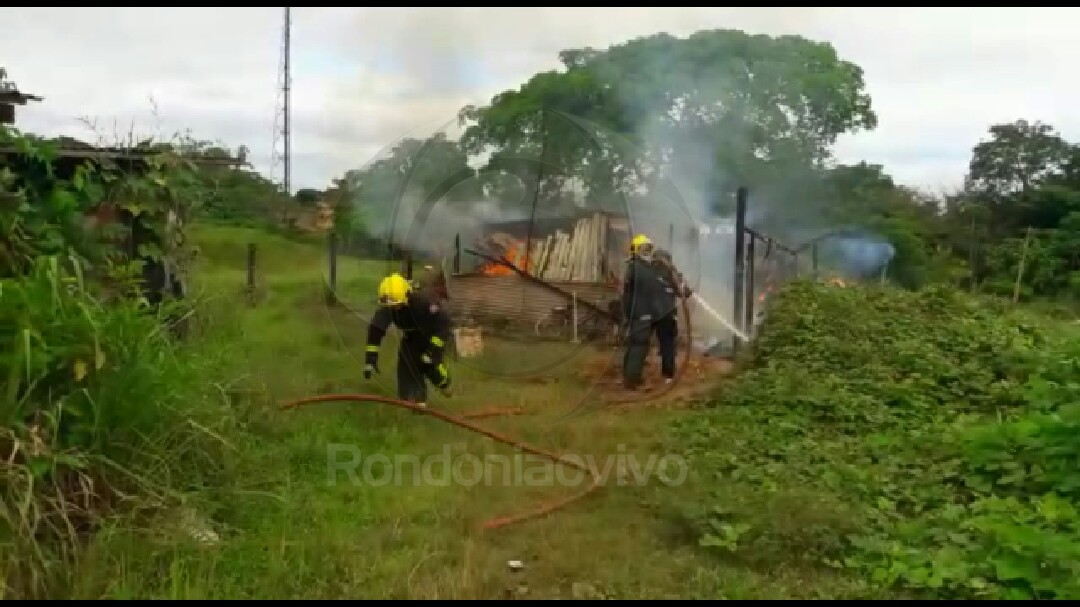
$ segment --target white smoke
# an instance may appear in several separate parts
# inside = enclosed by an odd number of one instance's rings
[[[725,340],[733,335],[726,325],[741,325],[741,319],[734,319],[735,215],[723,211],[734,207],[734,187],[717,192],[717,184],[727,182],[716,173],[716,147],[723,144],[696,135],[671,119],[670,107],[659,107],[639,126],[636,132],[643,145],[637,152],[650,167],[644,195],[628,197],[628,211],[635,231],[649,235],[657,247],[668,250],[674,262],[694,291],[729,322],[721,322],[710,314],[692,313],[695,335]]]
[[[359,216],[359,222],[368,236],[393,245],[396,250],[406,251],[423,258],[449,260],[460,250],[461,270],[468,271],[484,261],[466,253],[465,249],[474,249],[487,224],[529,219],[519,204],[507,204],[506,200],[481,195],[464,198],[456,195],[461,191],[484,192],[484,178],[476,172],[466,176],[460,173],[461,167],[438,165],[435,179],[429,171],[425,176],[426,185],[410,178],[405,171],[395,183],[381,185],[386,197],[374,201],[358,195],[364,185],[364,171],[352,172],[349,187],[352,192],[350,202]],[[409,163],[424,162],[424,149],[420,149],[407,159]]]

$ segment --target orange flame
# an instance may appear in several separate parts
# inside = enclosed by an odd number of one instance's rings
[[[526,245],[524,241],[515,240],[506,242],[503,246],[502,258],[506,261],[521,269],[524,261]],[[478,273],[489,276],[502,276],[516,274],[513,270],[503,264],[489,261],[481,265],[478,270]],[[534,265],[534,260],[529,259],[529,266]],[[497,252],[494,256],[498,256]]]
[[[775,289],[775,285],[771,284],[767,284],[764,290],[761,291],[758,296],[758,302],[763,303],[766,301],[767,297],[771,297],[774,293]]]

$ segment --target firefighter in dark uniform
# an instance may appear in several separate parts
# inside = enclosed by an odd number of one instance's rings
[[[622,318],[627,336],[627,346],[625,351],[623,369],[624,387],[633,390],[641,385],[643,369],[649,348],[650,338],[662,307],[663,299],[665,295],[662,283],[651,260],[653,245],[646,235],[638,234],[632,240],[624,280],[622,298]]]
[[[677,315],[680,299],[689,297],[692,293],[686,284],[681,273],[675,268],[670,253],[662,249],[657,249],[653,256],[653,265],[663,285],[663,294],[661,307],[658,311],[659,317],[655,325],[661,361],[662,374],[666,383],[670,383],[675,375],[678,323]]]
[[[378,370],[379,347],[390,325],[395,325],[402,332],[397,363],[397,380],[398,398],[426,406],[427,380],[449,397],[451,382],[444,355],[450,336],[451,319],[447,310],[437,299],[425,293],[414,291],[409,281],[396,272],[384,279],[378,289],[379,307],[369,323],[364,374],[366,380]]]

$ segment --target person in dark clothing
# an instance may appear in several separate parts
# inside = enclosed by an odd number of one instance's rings
[[[682,275],[674,266],[670,253],[662,249],[657,249],[653,257],[653,265],[663,285],[662,303],[658,312],[659,317],[655,325],[660,354],[662,374],[666,382],[670,383],[675,375],[678,328],[677,316],[680,299],[689,297],[692,293],[686,284]]]
[[[366,380],[378,370],[379,347],[391,323],[402,331],[397,364],[397,380],[398,398],[426,406],[428,380],[446,396],[450,395],[451,379],[445,363],[444,353],[450,338],[451,319],[447,310],[438,300],[425,293],[414,292],[410,283],[398,273],[384,279],[379,287],[379,307],[369,323],[364,374]]]
[[[623,367],[624,387],[633,390],[640,386],[644,364],[649,348],[650,338],[663,303],[664,295],[663,285],[652,263],[652,243],[645,235],[636,235],[631,242],[631,255],[627,262],[622,294],[623,320],[627,336]]]

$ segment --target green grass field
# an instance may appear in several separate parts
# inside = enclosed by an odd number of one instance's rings
[[[434,459],[430,482],[415,477],[417,463],[447,453],[457,466],[465,455],[514,457],[515,450],[443,421],[385,405],[345,403],[321,404],[290,412],[278,409],[286,399],[331,392],[393,393],[395,339],[383,349],[380,375],[366,383],[361,374],[367,312],[379,277],[389,269],[384,263],[346,260],[339,269],[339,292],[350,308],[327,306],[324,295],[325,258],[323,248],[241,228],[204,227],[196,234],[202,251],[196,292],[203,299],[197,339],[220,345],[230,363],[220,370],[219,391],[243,420],[244,433],[229,442],[231,486],[195,489],[193,504],[221,537],[217,543],[202,545],[158,522],[134,530],[129,519],[102,535],[81,563],[76,596],[127,598],[497,598],[520,583],[508,571],[509,559],[525,563],[520,576],[531,598],[775,598],[843,596],[848,582],[780,562],[721,562],[697,548],[680,512],[668,504],[695,501],[696,483],[668,486],[654,473],[639,485],[612,467],[606,487],[545,517],[494,530],[480,529],[486,519],[529,511],[543,503],[582,489],[585,482],[569,471],[556,476],[550,464],[524,459],[518,475],[490,463],[488,481],[467,483],[476,470],[468,466],[453,477]],[[429,406],[458,413],[500,406],[520,407],[532,414],[476,422],[542,448],[597,458],[598,466],[633,454],[640,467],[665,454],[665,426],[672,418],[693,413],[660,409],[598,410],[570,419],[559,419],[578,404],[590,405],[589,386],[575,376],[583,354],[562,346],[486,341],[484,356],[452,362],[457,390],[451,399],[435,396]],[[387,484],[383,466],[358,467],[359,483],[342,473],[331,483],[329,452],[335,444],[367,456],[412,457]],[[258,245],[259,300],[248,306],[243,291],[248,242]],[[558,357],[565,361],[538,380],[533,372],[537,360]],[[797,503],[788,506],[797,525]]]

